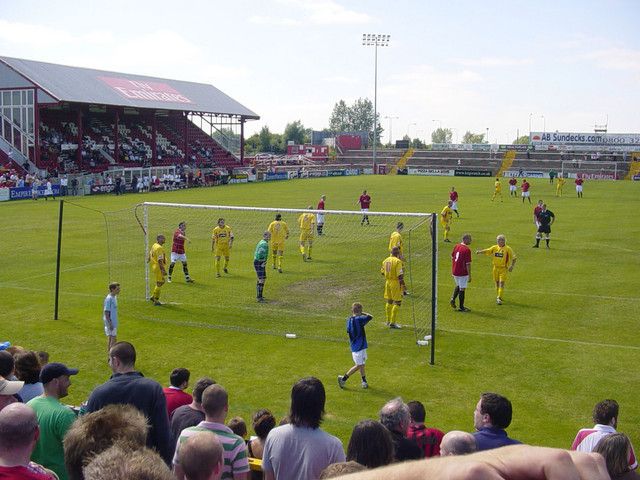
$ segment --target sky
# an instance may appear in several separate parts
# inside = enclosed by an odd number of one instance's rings
[[[349,104],[361,97],[374,98],[375,47],[362,45],[362,33],[390,34],[389,46],[378,48],[377,105],[383,128],[382,142],[408,135],[430,141],[432,131],[439,127],[452,129],[455,142],[467,131],[487,133],[493,143],[511,143],[516,137],[533,131],[592,132],[595,125],[608,124],[609,133],[639,133],[640,129],[640,0],[483,0],[384,0],[219,0],[147,1],[0,0],[0,55],[64,64],[212,84],[261,116],[260,120],[246,123],[248,136],[267,125],[272,132],[282,133],[287,123],[300,119],[306,128],[326,129],[334,104],[342,99]]]

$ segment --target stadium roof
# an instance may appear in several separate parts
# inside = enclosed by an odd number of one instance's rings
[[[213,86],[205,84],[84,68],[75,67],[29,60],[0,56],[0,61],[15,71],[59,101],[151,109],[174,110],[239,116],[249,119],[260,119],[258,115]]]

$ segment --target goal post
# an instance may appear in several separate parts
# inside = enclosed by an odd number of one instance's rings
[[[181,262],[175,262],[171,284],[162,285],[162,300],[169,308],[190,309],[200,312],[225,311],[248,328],[279,334],[309,330],[309,324],[315,322],[318,327],[312,335],[317,338],[344,338],[344,321],[353,302],[361,302],[377,323],[386,321],[383,294],[384,279],[381,274],[382,261],[389,256],[389,238],[399,222],[403,223],[405,281],[410,294],[403,298],[399,313],[403,338],[411,337],[414,344],[431,347],[431,363],[434,363],[435,328],[437,313],[437,247],[436,236],[437,213],[368,212],[369,225],[363,222],[363,212],[357,211],[303,209],[146,202],[138,205],[125,220],[120,214],[108,219],[110,237],[116,239],[110,253],[112,277],[127,285],[127,294],[141,301],[149,300],[153,279],[147,259],[149,250],[160,233],[166,238],[165,251],[170,256],[173,233],[181,222],[186,222],[185,245],[189,273],[195,284],[186,284]],[[255,300],[256,276],[253,266],[254,248],[278,213],[288,225],[289,237],[285,243],[281,274],[274,266],[273,251],[269,252],[265,290],[266,304],[257,305]],[[320,236],[315,228],[310,261],[304,261],[300,250],[298,218],[304,213],[324,215],[324,228]],[[217,263],[212,251],[212,231],[221,217],[231,227],[234,237],[227,273],[223,273],[224,257]]]

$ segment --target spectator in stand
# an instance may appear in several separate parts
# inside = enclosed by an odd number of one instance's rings
[[[44,394],[31,400],[26,404],[36,412],[40,430],[40,434],[32,456],[33,460],[54,471],[58,476],[60,480],[64,480],[68,478],[64,460],[63,439],[76,418],[75,413],[68,407],[62,404],[60,400],[68,395],[68,389],[71,384],[70,376],[78,374],[78,369],[70,369],[62,363],[49,363],[40,371],[40,380],[44,386]]]
[[[44,393],[43,383],[39,380],[41,368],[40,362],[35,352],[31,351],[25,351],[16,355],[15,360],[15,373],[17,378],[24,382],[24,387],[20,390],[19,395],[25,404],[32,399]]]
[[[505,429],[510,425],[512,418],[512,406],[510,401],[505,397],[495,393],[483,393],[480,398],[476,406],[474,413],[474,426],[477,431],[473,434],[475,438],[478,451],[487,450],[501,447],[506,445],[519,444],[519,441],[509,438]]]
[[[346,457],[347,461],[353,461],[366,467],[371,469],[390,464],[394,461],[394,445],[392,436],[389,430],[383,426],[380,422],[372,420],[363,420],[354,426],[348,446]]]
[[[92,480],[176,480],[171,471],[156,452],[147,448],[132,450],[119,445],[115,445],[94,457],[83,470],[85,478]]]
[[[412,401],[407,404],[411,418],[406,438],[413,439],[424,452],[424,456],[427,458],[440,455],[440,446],[444,433],[440,430],[436,428],[430,428],[426,427],[425,422],[426,414],[424,405],[418,401]]]
[[[293,386],[291,394],[290,423],[273,429],[269,434],[265,444],[262,465],[265,480],[296,480],[302,478],[318,478],[320,474],[328,465],[345,461],[344,449],[339,439],[323,431],[320,426],[324,412],[326,396],[324,387],[321,381],[314,377],[307,377],[300,380]]]
[[[216,480],[221,477],[224,463],[223,451],[223,447],[218,437],[212,432],[203,431],[187,439],[181,449],[179,457],[179,461],[184,471],[186,480]]]
[[[467,432],[464,432],[455,430],[447,433],[443,436],[440,446],[440,456],[462,455],[476,452],[477,450],[476,441],[473,435]]]
[[[613,433],[602,438],[595,447],[593,451],[602,455],[605,460],[608,472],[612,480],[636,480],[640,479],[640,475],[630,467],[628,461],[632,452],[632,447],[629,439],[626,435],[619,433]]]
[[[617,433],[617,429],[619,412],[619,406],[616,400],[607,399],[597,403],[594,408],[593,413],[593,420],[595,424],[593,428],[587,428],[579,430],[571,446],[571,450],[575,450],[585,452],[592,452],[602,439],[610,435]],[[629,457],[629,468],[634,469],[638,466],[634,450],[631,445]]]
[[[170,420],[171,419],[174,411],[179,407],[192,403],[193,397],[184,391],[189,385],[190,371],[185,368],[176,368],[171,372],[170,379],[170,386],[162,389],[166,399],[167,411]]]
[[[247,428],[245,420],[241,417],[237,416],[231,419],[226,425],[231,429],[233,433],[240,437],[244,440],[246,440],[247,432]]]
[[[0,410],[0,478],[4,479],[41,480],[53,480],[58,478],[39,465],[30,461],[31,454],[38,440],[39,430],[37,419],[33,410],[24,404],[16,403]]]
[[[136,352],[134,346],[127,342],[118,342],[111,349],[109,353],[109,362],[113,375],[107,382],[93,390],[88,400],[87,407],[87,412],[94,412],[108,405],[116,403],[123,404],[131,404],[140,410],[149,420],[151,427],[147,441],[148,446],[156,449],[169,465],[171,460],[173,443],[170,431],[165,398],[161,386],[155,381],[145,377],[139,372],[135,370]]]
[[[67,196],[68,194],[68,179],[66,175],[64,175],[60,177],[60,195],[63,196]]]
[[[3,349],[0,353],[0,376],[8,380],[15,380],[17,379],[14,374],[15,366],[15,360],[11,352]]]
[[[270,431],[275,428],[276,420],[269,410],[261,409],[254,413],[252,424],[256,436],[251,438],[247,443],[249,457],[261,459],[263,458],[264,444]]]
[[[408,406],[398,397],[386,403],[380,411],[380,421],[391,433],[394,445],[395,456],[395,460],[400,462],[407,460],[419,459],[424,457],[424,452],[415,441],[406,437],[411,418]]]
[[[105,407],[98,411],[80,416],[76,422],[72,425],[64,439],[64,448],[65,464],[70,480],[80,480],[84,478],[82,469],[96,455],[116,444],[124,446],[130,450],[138,450],[143,448],[147,440],[148,425],[144,414],[132,405],[114,404]]]
[[[187,439],[203,431],[209,431],[215,433],[224,446],[224,462],[222,478],[237,480],[246,480],[249,476],[249,467],[246,444],[242,438],[234,434],[224,423],[228,410],[228,394],[222,386],[217,384],[207,387],[203,394],[202,403],[205,414],[205,420],[196,426],[183,430],[178,439],[173,460],[175,477],[179,480],[185,480],[185,472],[180,463],[181,456],[180,451]]]
[[[205,420],[205,415],[202,406],[202,396],[204,391],[207,387],[216,383],[215,381],[207,377],[203,377],[197,381],[193,389],[193,400],[191,404],[178,407],[173,413],[171,421],[171,430],[174,441],[174,448],[180,434],[185,428],[197,425],[201,422]]]
[[[49,356],[48,352],[44,351],[38,351],[37,354],[39,362],[41,367],[43,367],[49,363]]]
[[[19,391],[23,388],[24,382],[20,381],[16,381],[8,380],[0,376],[0,411],[12,403],[19,402],[19,400],[16,396]]]

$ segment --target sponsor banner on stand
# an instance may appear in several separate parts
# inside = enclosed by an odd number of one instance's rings
[[[327,172],[327,176],[331,177],[338,176],[345,176],[346,172],[345,170],[341,169],[339,170],[328,170]]]
[[[265,181],[285,180],[289,178],[289,176],[287,172],[280,172],[276,173],[267,173],[265,177]]]
[[[99,194],[112,193],[115,189],[115,185],[113,184],[107,184],[103,185],[92,185],[90,188],[90,193],[93,194]]]
[[[570,174],[570,178],[577,178],[578,176],[586,180],[596,180],[600,179],[615,180],[617,176],[612,172],[590,173],[578,172],[574,174]]]
[[[15,200],[32,198],[32,191],[31,187],[15,187],[10,189],[10,200]],[[53,193],[56,197],[60,195],[60,189],[59,185],[52,185],[52,189]],[[46,188],[45,186],[39,186],[37,190],[39,198],[44,196]]]
[[[498,146],[498,150],[501,151],[509,151],[507,150],[522,151],[533,150],[533,146],[532,145],[524,144],[502,144]]]
[[[345,171],[345,175],[348,176],[355,176],[360,175],[360,170],[358,169],[346,169]]]
[[[232,184],[241,183],[247,183],[248,181],[248,174],[246,173],[236,173],[231,175],[230,175],[228,183]]]
[[[511,170],[503,172],[503,177],[525,177],[538,178],[548,178],[548,173],[543,172],[539,171],[534,171],[522,170],[520,171]]]
[[[454,176],[454,170],[450,169],[440,169],[426,168],[422,168],[408,167],[408,174],[411,175],[437,176]]]
[[[595,147],[599,146],[622,145],[627,145],[640,146],[640,133],[634,133],[623,134],[613,133],[570,132],[569,132],[532,132],[531,137],[532,143],[537,144],[573,145],[578,144],[588,145]]]
[[[637,174],[632,177],[633,181],[640,181],[640,174]]]
[[[324,177],[328,176],[328,174],[327,170],[310,170],[306,172],[306,177],[309,178]],[[304,172],[303,175],[304,177]]]
[[[482,170],[462,169],[455,169],[454,172],[454,176],[471,177],[489,177],[493,176],[491,170]]]
[[[10,188],[0,188],[0,202],[2,201],[6,201],[10,200]]]

